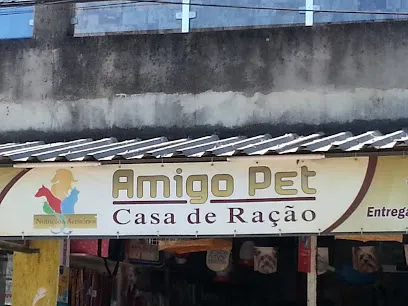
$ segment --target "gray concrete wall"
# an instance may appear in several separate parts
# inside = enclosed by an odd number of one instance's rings
[[[366,128],[378,128],[378,122],[386,122],[385,129],[399,127],[408,121],[408,38],[406,34],[407,22],[341,25],[219,32],[180,34],[91,37],[77,38],[69,36],[69,19],[62,12],[69,10],[68,6],[51,13],[45,11],[36,17],[36,23],[44,23],[36,29],[36,40],[0,41],[0,136],[30,134],[37,139],[37,133],[76,135],[83,130],[96,137],[119,131],[152,131],[199,130],[204,133],[222,130],[236,131],[269,132],[281,131],[282,127],[302,132],[320,127],[346,129],[358,121]],[[58,21],[58,26],[50,29]]]

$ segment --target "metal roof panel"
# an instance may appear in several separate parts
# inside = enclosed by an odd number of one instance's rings
[[[145,157],[151,157],[151,155],[147,155],[145,154],[151,150],[153,150],[159,148],[164,148],[170,145],[171,146],[186,142],[189,139],[180,139],[176,140],[163,142],[154,143],[150,145],[141,147],[137,149],[118,154],[118,155],[114,156],[114,159],[137,159]]]
[[[6,158],[15,161],[26,161],[30,159],[35,159],[35,154],[43,153],[53,151],[51,150],[56,150],[85,143],[93,141],[90,139],[80,139],[72,141],[65,142],[61,142],[29,147],[10,151],[0,154],[0,157]]]
[[[196,139],[191,140],[187,140],[181,143],[178,143],[171,145],[166,146],[151,150],[146,152],[146,155],[149,155],[159,157],[165,156],[169,157],[175,153],[176,152],[187,148],[192,146],[196,146],[203,145],[210,142],[219,140],[219,137],[216,135],[210,135],[212,136],[207,136]]]
[[[88,154],[87,154],[85,159],[105,160],[112,156],[116,156],[121,154],[125,154],[128,152],[147,146],[159,143],[163,143],[167,142],[167,137],[158,137],[156,138],[129,143],[119,142],[118,145],[111,148],[102,150]]]
[[[362,152],[399,151],[408,150],[408,130],[399,130],[384,135],[377,131],[370,131],[357,135],[346,131],[330,135],[319,133],[308,135],[299,135],[290,133],[277,137],[272,137],[268,134],[249,137],[239,136],[220,139],[216,134],[193,139],[187,138],[177,139],[170,141],[165,137],[159,137],[148,139],[133,139],[119,142],[114,138],[106,138],[98,140],[86,139],[80,139],[72,141],[50,143],[46,144],[42,141],[35,141],[23,143],[8,143],[0,144],[0,159],[1,163],[26,162],[52,162],[87,161],[91,160],[98,161],[147,159],[166,158],[185,158],[243,156],[252,156],[273,154],[277,155],[295,153],[306,154],[319,152],[324,154],[333,153],[345,153]]]

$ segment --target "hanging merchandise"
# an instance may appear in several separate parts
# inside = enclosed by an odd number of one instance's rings
[[[254,263],[254,247],[255,245],[253,241],[245,241],[241,246],[239,255],[240,257],[240,264],[243,265],[250,266],[252,267]]]
[[[118,294],[122,297],[121,298],[123,305],[132,305],[134,304],[133,300],[135,299],[137,289],[136,286],[137,277],[133,265],[128,264],[124,264],[120,266],[121,272],[118,277],[121,278],[121,284],[120,288],[121,292]]]
[[[219,250],[217,251],[207,251],[206,262],[207,267],[211,270],[215,272],[223,271],[226,270],[230,262],[230,251]]]
[[[360,246],[352,248],[352,256],[353,268],[358,271],[362,273],[373,273],[379,270],[380,265],[377,252],[375,246]]]
[[[277,270],[277,255],[278,251],[277,248],[271,247],[254,247],[254,271],[256,271],[263,274],[268,274],[275,273]]]
[[[185,264],[187,262],[187,258],[189,254],[187,253],[183,254],[175,254],[174,259],[175,257],[175,262],[180,265]]]
[[[232,249],[232,240],[228,239],[195,239],[191,240],[183,239],[178,240],[159,240],[159,251],[165,251],[180,254],[196,252],[208,251],[213,250],[228,250],[228,251]]]
[[[163,259],[158,248],[158,244],[156,240],[152,239],[134,239],[125,241],[125,253],[127,261],[131,262],[138,265],[159,266],[163,264]]]
[[[228,282],[230,280],[230,276],[229,275],[232,270],[232,263],[231,258],[226,270],[222,271],[220,271],[216,272],[216,278],[215,276],[214,281],[219,282]]]
[[[83,269],[71,269],[70,272],[70,303],[71,305],[80,306],[84,306],[84,290],[83,273]]]
[[[70,251],[70,241],[66,239],[65,239],[61,241],[60,246],[60,266],[65,267],[69,267]]]
[[[83,273],[83,280],[84,300],[84,306],[87,305],[85,306],[91,305],[92,302],[96,297],[98,293],[97,289],[94,285],[94,280],[93,273],[89,270],[84,268]]]
[[[89,280],[89,286],[87,292],[87,300],[91,302],[85,305],[96,306],[103,305],[112,299],[112,287],[114,283],[112,278],[106,275],[100,274],[90,270],[87,270],[88,274],[87,276]]]
[[[68,305],[69,297],[69,268],[61,266],[60,269],[59,277],[58,298],[57,297],[58,306],[63,306]]]
[[[329,252],[328,248],[323,247],[319,247],[317,250],[317,274],[319,275],[323,274],[327,272],[329,268]]]
[[[299,236],[298,249],[298,271],[301,272],[306,273],[310,273],[311,271],[311,237],[309,236],[301,236],[300,238]]]
[[[3,271],[4,274],[2,276],[5,282],[5,290],[4,292],[5,296],[4,305],[13,305],[11,304],[12,298],[12,284],[13,264],[13,254],[2,254],[0,257],[2,261],[6,261],[2,263],[5,265],[5,269]]]
[[[109,240],[107,239],[102,240],[94,239],[78,239],[76,240],[70,240],[70,249],[71,253],[84,254],[102,257],[106,258],[108,257],[109,249]]]
[[[147,240],[141,239],[126,240],[126,260],[137,261],[158,262],[160,258],[160,254],[158,249],[158,245],[148,243]]]
[[[114,279],[105,274],[101,274],[89,269],[77,269],[71,268],[69,274],[69,304],[65,303],[59,303],[57,306],[73,305],[78,306],[92,306],[107,305],[107,301],[112,301],[112,292],[115,285]]]
[[[232,267],[231,252],[224,250],[214,250],[212,251],[207,251],[206,262],[208,268],[216,273],[217,275],[214,280],[219,282],[224,281],[229,281],[229,274],[231,271]]]

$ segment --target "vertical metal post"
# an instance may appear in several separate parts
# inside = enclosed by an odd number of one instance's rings
[[[183,0],[182,3],[182,19],[181,17],[182,23],[182,33],[187,33],[189,32],[190,22],[190,0]]]
[[[317,304],[317,266],[316,268],[317,262],[316,263],[317,253],[317,236],[311,236],[310,239],[310,251],[311,249],[310,258],[310,271],[307,275],[307,306],[316,306]]]
[[[314,11],[313,13],[314,7],[314,0],[305,0],[305,10],[306,8],[305,17],[305,26],[313,26],[314,20]]]

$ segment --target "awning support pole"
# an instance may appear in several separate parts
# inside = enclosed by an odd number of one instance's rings
[[[310,261],[311,259],[310,266],[310,271],[307,275],[307,306],[316,306],[317,304],[317,269],[316,265],[317,263],[316,259],[317,255],[317,236],[311,236],[310,239]]]

